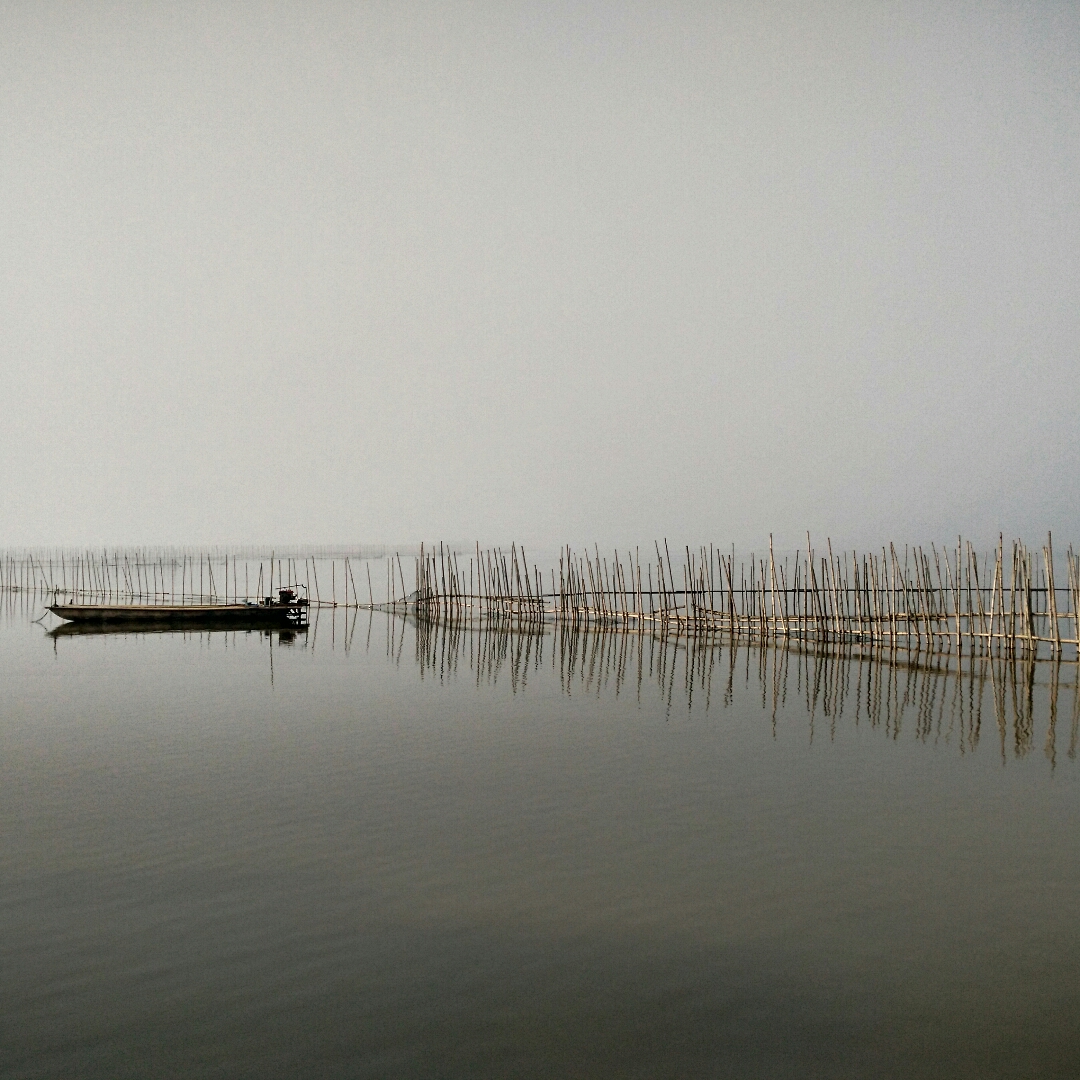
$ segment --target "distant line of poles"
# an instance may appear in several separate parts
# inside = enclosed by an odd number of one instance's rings
[[[204,553],[159,553],[116,551],[7,555],[0,556],[0,591],[64,597],[80,603],[221,604],[245,602],[273,594],[275,589],[302,586],[319,606],[338,606],[339,586],[342,590],[341,606],[358,606],[354,589],[350,603],[349,584],[352,574],[348,557],[343,560],[344,577],[338,583],[338,559],[319,560],[314,556],[261,559],[257,562],[225,553],[214,556]],[[324,601],[319,590],[318,562],[329,562],[330,593]]]

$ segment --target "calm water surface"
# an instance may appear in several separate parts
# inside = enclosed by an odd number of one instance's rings
[[[50,636],[10,605],[0,616],[0,1073],[5,1077],[1076,1077],[1080,1058],[1080,804],[1075,667],[985,665],[950,672],[723,647],[695,650],[631,638],[428,633],[380,614],[330,618],[291,641],[255,633]]]

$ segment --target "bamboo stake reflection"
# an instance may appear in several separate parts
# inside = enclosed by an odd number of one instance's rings
[[[1040,550],[1002,541],[982,558],[961,538],[939,549],[881,547],[880,552],[816,551],[811,543],[791,557],[773,549],[742,563],[731,548],[652,545],[652,552],[562,548],[550,570],[530,562],[524,547],[460,550],[444,543],[404,557],[390,549],[335,551],[133,549],[0,552],[0,592],[4,611],[41,614],[41,605],[65,598],[88,603],[213,603],[257,599],[283,584],[311,584],[311,653],[317,644],[319,608],[331,608],[323,645],[336,648],[336,608],[343,608],[344,648],[351,651],[361,606],[369,610],[368,641],[377,607],[393,613],[386,630],[386,655],[400,665],[407,635],[402,614],[413,620],[425,677],[453,678],[467,668],[479,683],[508,674],[514,692],[524,692],[539,669],[552,666],[566,694],[657,696],[668,712],[728,707],[750,687],[776,723],[785,710],[789,679],[812,724],[824,716],[832,732],[845,715],[899,738],[906,725],[921,741],[955,743],[968,753],[978,745],[984,709],[993,709],[1003,761],[1028,755],[1036,744],[1036,727],[1050,765],[1058,764],[1059,698],[1072,692],[1068,759],[1075,760],[1078,737],[1076,642],[1080,629],[1080,553],[1055,550],[1049,535]],[[386,603],[376,602],[374,584],[386,578]],[[362,603],[355,568],[368,588]]]
[[[933,746],[956,746],[962,755],[976,752],[981,738],[984,708],[992,711],[997,725],[1002,763],[1027,757],[1034,746],[1036,730],[1043,734],[1046,758],[1056,768],[1058,712],[1068,700],[1071,717],[1069,757],[1074,760],[1080,735],[1080,690],[1074,665],[1037,665],[1032,656],[968,656],[934,653],[903,661],[888,649],[800,648],[775,639],[765,643],[680,635],[644,635],[602,623],[523,626],[515,620],[468,623],[450,619],[435,621],[389,616],[387,639],[402,641],[406,625],[413,627],[419,677],[448,682],[466,676],[478,687],[508,682],[512,693],[520,695],[550,672],[564,695],[619,699],[629,691],[638,704],[659,703],[666,716],[704,714],[730,708],[748,697],[769,717],[774,738],[783,719],[805,715],[810,741],[823,719],[829,740],[836,739],[844,722],[878,731],[895,741],[907,730],[917,741]],[[802,708],[789,709],[789,688],[793,689]],[[720,672],[723,690],[714,694],[713,681]]]

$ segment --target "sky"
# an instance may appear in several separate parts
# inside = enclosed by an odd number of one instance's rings
[[[6,407],[0,434],[0,546],[457,540],[645,544],[664,536],[696,543],[797,545],[806,530],[852,544],[1019,536],[1080,542],[1080,8],[1073,3],[512,3],[51,3],[0,3],[0,383]]]

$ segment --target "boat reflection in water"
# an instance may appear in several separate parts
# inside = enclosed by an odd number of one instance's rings
[[[283,645],[291,645],[296,641],[298,634],[306,634],[309,628],[307,623],[293,627],[270,627],[254,625],[229,624],[213,621],[206,623],[191,621],[181,624],[171,624],[167,622],[130,623],[114,622],[69,622],[61,624],[48,631],[47,636],[52,639],[72,637],[114,635],[119,636],[154,634],[181,634],[224,632],[258,633]]]

